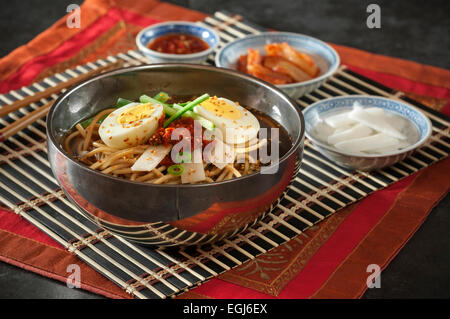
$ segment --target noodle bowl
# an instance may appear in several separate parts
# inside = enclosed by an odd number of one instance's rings
[[[231,236],[255,223],[276,201],[290,183],[301,162],[304,136],[304,123],[302,115],[291,100],[276,88],[259,80],[235,71],[200,65],[172,64],[156,64],[122,69],[96,76],[64,92],[53,105],[47,116],[47,140],[49,161],[57,182],[76,208],[102,227],[135,242],[152,245],[186,245],[210,242]],[[170,101],[165,104],[177,103],[183,106],[206,92],[211,96],[225,97],[246,107],[243,113],[253,114],[258,123],[249,120],[244,129],[249,125],[260,129],[248,135],[256,137],[245,140],[225,130],[220,141],[234,149],[235,157],[222,163],[223,167],[216,167],[215,151],[212,158],[201,157],[201,163],[197,162],[195,147],[191,148],[193,165],[201,165],[205,176],[204,180],[183,182],[183,178],[173,165],[183,165],[191,158],[178,143],[167,145],[156,133],[181,124],[193,115],[194,128],[201,127],[201,155],[209,146],[214,147],[212,134],[208,134],[212,117],[206,118],[207,112],[194,108],[188,113],[161,127],[172,115],[167,114],[161,119],[161,107],[142,104],[140,98],[143,93],[153,97],[161,91],[183,99]],[[229,117],[228,125],[232,126],[235,115],[232,108],[224,106],[222,119]],[[130,99],[135,103],[117,108],[118,97]],[[137,125],[151,117],[158,118],[154,127],[148,123],[143,127]],[[278,138],[278,160],[271,158],[273,145]],[[173,162],[181,159],[181,163],[164,162],[151,160],[168,155]],[[151,136],[139,135],[150,129],[155,130]],[[277,139],[272,133],[272,129],[279,129]],[[212,132],[219,132],[219,121]],[[194,144],[199,142],[192,133]],[[183,131],[173,136],[183,136]],[[215,108],[205,105],[206,110]],[[109,124],[117,128],[114,132]]]
[[[168,116],[167,112],[159,121],[156,131],[136,145],[123,148],[105,144],[99,131],[104,125],[102,121],[121,107],[116,108],[109,108],[101,111],[87,121],[79,122],[66,136],[63,143],[64,148],[68,154],[91,168],[100,172],[133,181],[157,184],[206,183],[219,182],[251,174],[260,171],[261,167],[277,161],[280,146],[284,152],[291,142],[288,134],[281,126],[269,117],[260,112],[241,107],[246,116],[252,116],[257,122],[257,128],[263,130],[265,134],[260,134],[255,138],[251,135],[246,136],[246,141],[238,145],[223,143],[224,137],[218,125],[205,124],[206,119],[195,120],[189,117],[180,117],[164,129],[163,120]],[[167,153],[160,157],[157,164],[143,169],[135,169],[136,163],[140,158],[151,155],[149,150],[158,145],[167,147]],[[264,153],[268,154],[268,146],[272,157],[261,162],[260,152],[264,149]],[[196,162],[191,158],[179,158],[182,153],[189,154],[200,153],[200,157],[195,155]],[[191,181],[183,176],[190,173],[185,170],[193,170],[196,177]],[[172,105],[153,99],[153,103],[164,103],[166,110]],[[167,98],[166,102],[179,101],[178,97]],[[215,109],[223,118],[224,112],[219,106]],[[178,145],[184,146],[181,152],[173,152]],[[230,105],[222,104],[228,107],[228,112],[238,112],[239,110],[230,109]],[[191,111],[191,115],[199,119],[198,114]],[[265,138],[266,133],[269,128],[270,138]],[[155,96],[166,95],[163,91]],[[238,120],[231,120],[238,124]],[[123,140],[129,140],[128,136]]]

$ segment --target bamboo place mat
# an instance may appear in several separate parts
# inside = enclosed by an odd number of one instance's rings
[[[42,118],[0,144],[0,199],[2,203],[46,233],[99,272],[137,298],[160,298],[173,297],[286,242],[343,208],[413,173],[447,157],[450,149],[449,118],[407,97],[401,92],[395,91],[364,77],[341,66],[328,82],[315,91],[302,97],[297,102],[302,109],[314,102],[328,97],[358,94],[376,95],[401,100],[418,108],[428,115],[433,125],[433,134],[429,142],[410,157],[388,168],[371,172],[352,171],[339,167],[324,157],[306,140],[301,169],[283,194],[264,218],[248,229],[232,238],[213,244],[183,248],[150,248],[137,245],[98,227],[95,223],[88,219],[65,197],[52,174],[47,158],[45,122]],[[128,51],[56,74],[30,86],[0,96],[0,105],[7,105],[104,65],[122,60],[128,65],[139,65],[151,62],[137,51]],[[198,23],[214,27],[220,32],[221,46],[237,38],[265,30],[221,12]],[[51,100],[43,99],[38,103],[34,103],[0,120],[1,128]],[[213,64],[213,54],[207,62]]]

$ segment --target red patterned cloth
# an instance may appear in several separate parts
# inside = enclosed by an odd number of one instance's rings
[[[366,291],[367,265],[375,263],[384,269],[423,222],[434,205],[448,192],[450,181],[445,173],[450,170],[450,160],[446,159],[382,190],[343,210],[308,230],[303,234],[273,250],[226,273],[180,296],[179,298],[358,298]],[[142,27],[164,20],[185,20],[196,21],[205,18],[204,14],[158,1],[123,1],[88,0],[81,7],[83,19],[81,29],[67,29],[66,16],[26,45],[19,48],[0,60],[0,92],[4,93],[30,84],[49,75],[83,63],[135,48],[134,37]],[[82,288],[112,298],[131,298],[123,290],[82,262],[44,233],[15,214],[5,209],[0,211],[0,260],[64,282],[68,275],[66,266],[77,262],[83,269]],[[450,71],[403,60],[382,56],[343,46],[333,45],[340,55],[342,63],[354,71],[398,90],[430,107],[450,115]]]

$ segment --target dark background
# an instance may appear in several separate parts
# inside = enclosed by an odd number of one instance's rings
[[[376,53],[415,61],[448,69],[450,65],[450,20],[448,16],[450,9],[450,0],[408,1],[365,1],[301,0],[295,1],[273,0],[173,0],[168,2],[211,14],[219,10],[225,10],[242,15],[247,19],[264,27],[285,31],[298,32],[313,36],[329,42],[354,47]],[[422,226],[381,275],[381,288],[368,290],[363,298],[450,298],[450,272],[450,197],[449,195],[433,210]],[[37,1],[24,0],[20,1],[3,1],[0,5],[0,57],[3,57],[20,45],[24,45],[50,26],[65,14],[68,5],[73,3],[82,4],[80,0]],[[70,289],[64,284],[0,262],[0,298],[102,298],[79,289]],[[366,25],[367,14],[366,9],[371,2],[381,6],[381,29],[369,29]]]
[[[450,1],[446,0],[381,0],[338,0],[219,0],[169,0],[168,2],[211,14],[219,10],[226,10],[240,15],[264,27],[307,34],[332,43],[351,46],[372,52],[411,60],[444,68],[449,68],[450,64],[449,50],[450,46],[450,20],[448,16],[450,12]],[[0,5],[0,38],[2,42],[0,49],[0,58],[19,46],[25,44],[51,25],[65,14],[67,6],[72,3],[81,4],[80,0],[37,1],[33,0],[9,1],[3,0]],[[367,14],[366,9],[370,3],[378,4],[381,9],[381,29],[368,29],[366,25]]]

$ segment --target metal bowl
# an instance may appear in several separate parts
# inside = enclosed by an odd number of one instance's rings
[[[189,245],[210,242],[232,236],[257,222],[277,200],[290,182],[293,175],[297,172],[302,155],[304,136],[304,119],[294,102],[274,86],[237,72],[208,66],[181,64],[155,64],[144,66],[126,68],[102,74],[92,78],[68,90],[54,103],[47,116],[47,137],[50,163],[55,176],[70,200],[102,227],[138,243],[153,245]],[[163,90],[174,95],[197,95],[207,92],[211,95],[226,97],[261,111],[273,118],[286,129],[292,140],[291,148],[280,156],[278,169],[271,174],[256,173],[222,182],[190,185],[159,185],[130,181],[101,173],[71,158],[61,147],[64,136],[79,120],[91,116],[107,106],[115,103],[118,97],[135,99],[142,94],[154,94]]]

